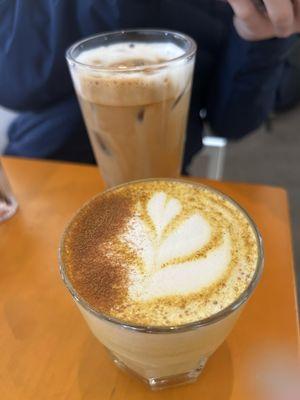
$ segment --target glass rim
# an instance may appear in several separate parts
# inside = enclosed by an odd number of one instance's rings
[[[133,331],[151,334],[177,333],[190,331],[198,328],[216,323],[231,314],[247,301],[256,287],[260,279],[263,270],[264,258],[263,240],[259,231],[255,223],[246,210],[233,199],[221,191],[205,184],[178,178],[151,178],[132,181],[109,188],[97,194],[83,204],[75,213],[69,221],[63,232],[60,242],[58,253],[59,269],[62,280],[69,291],[73,299],[88,312],[100,319],[114,324],[122,328]],[[70,226],[82,209],[98,197],[106,193],[133,183],[147,182],[150,181],[172,181],[194,186],[200,186],[219,195],[237,208],[245,217],[249,223],[255,235],[258,253],[257,261],[255,271],[250,282],[246,288],[239,296],[236,300],[218,312],[208,317],[195,321],[184,324],[168,326],[145,325],[133,324],[108,315],[95,309],[84,300],[77,292],[68,278],[62,256],[65,237]]]
[[[66,50],[65,56],[68,62],[69,63],[73,63],[83,68],[99,72],[112,72],[117,73],[136,72],[147,70],[150,66],[154,69],[160,69],[168,67],[170,64],[177,63],[185,59],[191,58],[196,53],[197,47],[195,40],[185,33],[171,30],[157,29],[140,29],[129,29],[109,31],[89,36],[74,43]],[[182,55],[163,62],[140,66],[134,66],[122,69],[115,67],[104,67],[80,62],[73,56],[73,52],[81,45],[94,39],[109,36],[125,35],[129,33],[136,33],[151,34],[155,33],[163,35],[167,35],[176,36],[188,43],[188,48]]]

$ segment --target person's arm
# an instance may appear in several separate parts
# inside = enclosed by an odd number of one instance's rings
[[[240,138],[258,128],[266,119],[273,109],[277,90],[282,75],[285,58],[295,40],[294,36],[287,39],[279,39],[275,38],[253,42],[242,39],[232,26],[227,45],[218,69],[214,83],[214,89],[211,93],[208,108],[208,119],[215,134],[231,138]]]
[[[0,2],[0,97],[0,104],[8,108],[20,111],[39,110],[50,105],[71,93],[72,88],[64,58],[65,49],[69,43],[69,24],[74,24],[75,17],[73,8],[70,7],[68,23],[63,23],[58,17],[67,17],[66,2],[52,2],[48,0],[29,0],[25,1],[19,0],[12,1],[6,0]]]
[[[75,95],[65,59],[65,50],[76,40],[102,31],[116,29],[117,13],[117,5],[111,0],[80,0],[64,1],[42,0],[0,0],[0,104],[7,108],[20,111],[40,110],[49,107],[71,95]]]
[[[296,33],[300,33],[300,0],[258,0],[263,4],[264,11],[254,5],[259,1],[257,0],[228,0],[235,14],[234,23],[237,31],[241,37],[247,40],[258,40],[267,39],[275,37],[284,38]]]
[[[0,0],[0,104],[13,110],[20,111],[20,115],[10,124],[8,132],[9,141],[5,154],[39,158],[53,158],[82,161],[91,161],[91,151],[65,59],[65,51],[75,40],[103,31],[116,29],[118,11],[116,2],[109,0],[74,0],[70,1],[62,0]]]

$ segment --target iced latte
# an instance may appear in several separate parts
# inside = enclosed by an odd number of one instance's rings
[[[74,84],[97,162],[108,186],[111,186],[131,180],[153,177],[177,177],[180,172],[185,139],[185,134],[191,90],[194,64],[195,45],[191,38],[176,33],[153,31],[129,32],[113,33],[92,38],[73,46],[68,52],[68,60]]]

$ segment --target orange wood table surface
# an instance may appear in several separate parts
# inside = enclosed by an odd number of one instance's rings
[[[257,223],[265,243],[265,268],[261,282],[228,339],[211,358],[197,383],[154,393],[134,378],[127,375],[112,364],[102,345],[94,339],[60,279],[57,262],[57,250],[61,233],[69,219],[82,203],[103,189],[103,183],[96,167],[54,162],[36,161],[3,157],[2,161],[20,206],[18,213],[11,219],[0,225],[0,398],[4,400],[90,399],[109,400],[187,399],[246,400],[256,398],[254,381],[263,373],[262,368],[265,351],[271,351],[276,363],[276,355],[286,351],[297,354],[299,336],[287,196],[283,189],[264,186],[210,181],[211,185],[225,192],[244,206]]]

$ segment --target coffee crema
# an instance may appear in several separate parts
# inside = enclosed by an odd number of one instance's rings
[[[76,291],[93,309],[127,323],[154,326],[175,326],[200,320],[213,315],[231,304],[247,289],[257,268],[258,254],[258,243],[254,229],[245,214],[227,198],[207,187],[176,180],[163,180],[133,182],[107,191],[93,199],[82,208],[72,220],[65,233],[61,249],[61,258],[69,280]]]

